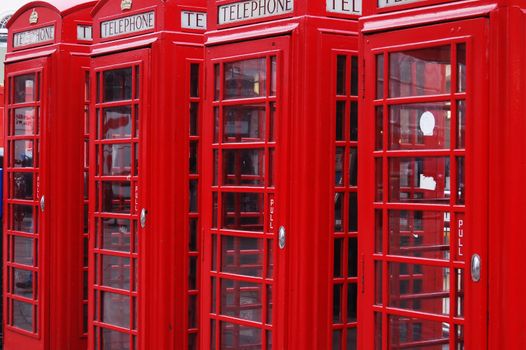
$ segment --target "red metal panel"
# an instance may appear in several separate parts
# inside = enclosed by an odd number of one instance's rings
[[[4,97],[4,86],[0,86],[0,119],[1,117],[0,124],[0,147],[4,149],[4,128],[3,130],[4,124],[4,102],[5,104]]]

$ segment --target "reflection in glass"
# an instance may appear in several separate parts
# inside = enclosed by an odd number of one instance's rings
[[[228,236],[223,236],[221,239],[221,268],[222,272],[255,277],[261,277],[263,272],[264,246],[264,239],[255,238]]]
[[[123,100],[130,100],[132,96],[132,67],[120,69],[107,71],[103,73],[104,84],[103,82],[104,90],[104,97],[103,102],[107,102]]]
[[[345,125],[346,101],[337,101],[336,104],[336,140],[339,141],[344,140],[345,134],[344,135]]]
[[[272,56],[270,64],[271,68],[271,77],[270,92],[270,96],[276,96],[277,86],[277,63],[276,56]]]
[[[126,219],[106,218],[102,218],[102,248],[105,249],[117,251],[128,252],[131,250],[131,232],[130,221]]]
[[[351,95],[354,96],[358,96],[358,84],[359,80],[358,69],[358,57],[356,56],[352,56],[351,59]]]
[[[198,143],[194,141],[190,141],[189,156],[189,173],[192,174],[197,174],[198,172]]]
[[[335,284],[333,287],[333,323],[341,323],[342,321],[342,309],[341,307],[343,303],[342,299],[342,295],[343,285],[341,284]]]
[[[130,258],[123,257],[110,255],[101,255],[102,273],[102,285],[109,287],[121,289],[126,290],[130,290]]]
[[[221,346],[220,344],[221,349],[261,349],[261,329],[242,325],[224,322],[221,322]]]
[[[222,227],[227,229],[263,232],[264,216],[264,195],[261,193],[223,193],[222,198],[222,206],[223,210],[222,215]]]
[[[193,102],[191,103],[190,104],[190,135],[193,136],[198,136],[198,119],[199,103]]]
[[[465,294],[464,287],[464,270],[462,269],[456,269],[455,272],[456,295],[456,305],[455,316],[460,317],[464,317],[464,292]]]
[[[350,283],[349,285],[348,283],[347,298],[347,323],[354,322],[356,322],[357,318],[357,298],[358,294],[357,289],[357,284],[355,283]]]
[[[384,96],[384,79],[385,81],[384,72],[384,55],[382,54],[376,56],[376,99],[382,99]]]
[[[28,200],[33,200],[33,183],[34,173],[29,173],[16,172],[12,173],[12,184],[13,198],[17,199]]]
[[[190,180],[189,183],[189,212],[193,213],[197,212],[198,202],[198,181],[196,180]]]
[[[246,98],[266,96],[266,85],[267,71],[266,58],[256,58],[258,59],[253,59],[228,63],[224,63],[224,99],[229,99]]]
[[[199,64],[190,64],[190,97],[199,97]]]
[[[24,237],[17,236],[13,236],[13,246],[14,250],[13,255],[13,261],[16,263],[25,265],[32,266],[34,261],[33,258],[33,239]]]
[[[332,350],[341,350],[342,348],[341,341],[341,337],[342,331],[340,330],[334,330],[332,336]]]
[[[336,279],[343,276],[343,268],[342,264],[343,252],[343,245],[344,239],[342,238],[336,238],[338,239],[334,239],[334,248],[333,270],[333,275]]]
[[[131,203],[130,182],[102,182],[102,211],[106,212],[121,213],[130,213]]]
[[[457,71],[458,81],[457,92],[466,92],[466,77],[467,73],[466,68],[466,43],[457,44]]]
[[[449,276],[449,268],[436,266],[416,264],[389,262],[389,306],[409,310],[442,315],[449,315]]]
[[[14,140],[13,143],[13,167],[17,168],[24,167],[34,167],[33,157],[34,143],[35,142],[27,140]]]
[[[126,176],[131,174],[131,144],[103,144],[103,175],[112,176]]]
[[[256,322],[262,322],[262,285],[255,283],[222,279],[221,282],[221,313],[224,315]]]
[[[12,207],[13,214],[12,225],[11,229],[17,231],[29,233],[35,233],[35,228],[33,214],[34,206],[14,204]]]
[[[389,56],[389,97],[400,97],[444,94],[449,93],[451,89],[451,50],[450,46],[440,46],[392,53]]]
[[[346,95],[346,75],[347,57],[343,55],[338,55],[337,58],[337,66],[336,87],[336,91],[337,95]]]
[[[13,293],[16,295],[31,299],[33,296],[33,274],[31,271],[14,268],[12,269],[13,283]]]
[[[28,331],[33,332],[33,308],[32,304],[27,303],[16,300],[12,300],[12,306],[13,310],[12,312],[13,322],[13,326]]]
[[[102,349],[130,350],[130,345],[129,336],[128,334],[119,332],[105,328],[102,328],[102,338],[101,336]]]
[[[349,185],[352,186],[357,186],[358,164],[358,152],[357,148],[350,148],[349,157]]]
[[[131,137],[131,106],[122,106],[118,107],[105,108],[103,111],[103,120],[102,139],[108,139],[127,138]]]
[[[357,232],[358,214],[357,192],[350,192],[349,195],[348,217],[348,231],[353,232]]]
[[[125,295],[101,291],[102,316],[101,317],[102,322],[121,327],[130,329],[130,297]]]
[[[449,259],[450,245],[450,213],[446,212],[420,211],[398,210],[391,210],[388,212],[389,218],[389,254],[434,259]]]
[[[389,348],[396,349],[414,348],[414,343],[425,343],[434,345],[425,348],[434,349],[449,349],[449,335],[450,325],[446,323],[416,318],[390,315],[388,316],[389,330]]]
[[[383,214],[382,210],[376,209],[375,212],[375,253],[382,253],[383,251]]]
[[[336,192],[335,195],[334,201],[335,205],[334,212],[334,231],[337,232],[342,232],[343,230],[343,201],[344,193],[342,192]]]
[[[265,105],[246,105],[230,106],[224,107],[223,124],[223,142],[248,142],[265,141],[265,122],[266,112]]]
[[[13,133],[15,136],[28,135],[33,135],[37,133],[35,114],[35,107],[26,107],[14,109],[14,121],[13,126],[14,128]]]
[[[456,145],[456,149],[464,149],[466,146],[466,103],[463,99],[457,102],[457,122]]]
[[[449,157],[420,157],[416,158],[389,158],[389,178],[390,186],[389,201],[394,202],[435,203],[449,204],[450,192],[450,165]]]
[[[14,90],[14,103],[23,103],[34,102],[36,99],[36,88],[35,73],[30,74],[22,75],[14,77],[15,92]]]
[[[350,140],[353,141],[357,141],[358,139],[358,102],[352,101],[351,100],[350,111]]]
[[[357,277],[358,271],[358,239],[355,237],[351,237],[348,241],[348,277]]]
[[[383,106],[378,106],[375,110],[375,150],[382,150],[383,148],[384,129],[383,120],[384,119],[383,112]]]
[[[265,166],[265,154],[264,149],[232,149],[223,151],[223,184],[227,185],[242,186],[264,186]]]
[[[399,105],[394,105],[389,107],[389,149],[393,150],[410,149],[446,149],[450,147],[450,132],[451,114],[449,102],[437,102],[435,103],[430,103]]]
[[[197,256],[190,256],[189,259],[188,286],[189,290],[196,290],[197,288]]]

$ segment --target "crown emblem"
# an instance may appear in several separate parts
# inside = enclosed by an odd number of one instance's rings
[[[130,10],[132,7],[132,0],[122,0],[121,3],[121,9],[122,11],[126,10]]]
[[[39,17],[37,12],[34,8],[29,18],[29,23],[31,24],[35,24],[39,21],[38,20]]]

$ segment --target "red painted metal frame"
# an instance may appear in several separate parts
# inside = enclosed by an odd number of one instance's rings
[[[4,98],[5,98],[4,93],[4,86],[0,86],[0,147],[4,149],[4,127],[3,129],[4,121],[4,107],[5,103]]]
[[[38,245],[33,246],[33,259],[38,256],[38,263],[32,270],[37,271],[34,300],[37,313],[33,330],[28,332],[14,327],[10,322],[10,310],[4,313],[6,323],[4,348],[9,349],[31,348],[38,349],[73,348],[82,350],[86,346],[83,334],[82,301],[83,287],[82,269],[83,233],[82,128],[84,76],[81,67],[88,64],[88,47],[77,41],[76,23],[89,23],[89,11],[95,2],[72,2],[52,5],[42,2],[36,2],[25,5],[12,17],[8,24],[10,30],[6,60],[7,93],[6,100],[9,105],[8,114],[12,119],[14,108],[30,105],[17,103],[7,97],[13,95],[13,78],[33,71],[39,76],[35,83],[39,90],[38,102],[30,104],[38,107],[38,131],[33,137],[40,143],[32,149],[33,159],[37,159],[32,205],[38,221],[38,234],[10,234],[9,220],[5,220],[4,261],[12,258],[11,235],[38,239]],[[44,24],[55,26],[55,38],[52,42],[13,48],[13,33],[34,29]],[[27,173],[27,169],[17,167],[6,170],[5,181],[5,203],[15,202],[9,196],[13,194],[10,174],[21,171]],[[7,126],[13,124],[6,117],[6,139],[22,139],[26,136],[11,135]],[[39,13],[39,24],[29,25],[29,17],[34,9]],[[42,213],[39,202],[45,196],[45,208]],[[8,146],[5,155],[14,154],[12,147]],[[10,283],[4,273],[4,286],[9,287]],[[5,294],[4,301],[12,299],[12,294]],[[69,76],[65,82],[63,76]]]
[[[383,289],[383,306],[372,307],[375,302],[375,270],[372,257],[381,258],[375,251],[374,233],[361,240],[360,252],[365,258],[364,287],[365,294],[359,309],[364,331],[359,334],[359,348],[372,348],[371,340],[380,333],[387,333],[387,318],[383,318],[382,331],[376,331],[373,310],[404,316],[415,316],[431,320],[450,322],[449,332],[453,331],[453,323],[465,326],[463,337],[467,347],[481,349],[486,347],[487,338],[479,336],[487,330],[488,274],[488,222],[481,219],[488,216],[488,164],[487,160],[488,144],[488,105],[479,101],[488,101],[488,80],[480,79],[475,83],[475,77],[487,77],[487,61],[481,58],[488,44],[488,20],[482,18],[434,25],[424,32],[419,28],[365,35],[363,39],[365,65],[365,102],[362,107],[364,128],[360,129],[360,137],[367,142],[360,151],[360,182],[364,189],[360,196],[360,206],[361,210],[359,228],[361,232],[375,232],[375,208],[435,210],[448,210],[457,214],[465,212],[466,226],[461,236],[460,229],[454,222],[450,230],[451,238],[451,253],[459,248],[460,239],[464,240],[464,256],[457,256],[446,264],[426,259],[409,259],[386,255],[388,244],[386,231],[387,217],[384,212],[384,254],[380,261],[415,262],[450,267],[450,313],[445,317],[422,313],[415,313],[387,307],[387,288]],[[467,88],[465,92],[443,94],[443,99],[448,100],[466,99],[467,111],[466,150],[392,151],[375,152],[375,137],[367,138],[363,135],[375,135],[375,106],[383,106],[385,100],[396,104],[441,100],[440,96],[421,97],[380,100],[376,97],[376,66],[375,55],[413,49],[460,43],[467,43]],[[456,205],[456,191],[451,191],[451,205],[389,204],[385,193],[382,201],[375,198],[375,177],[370,175],[375,173],[374,156],[388,155],[393,156],[434,156],[444,155],[451,159],[452,188],[456,188],[455,181],[456,172],[455,161],[460,156],[466,155],[466,205]],[[464,269],[464,285],[465,320],[454,315],[457,297],[455,288],[454,269]],[[470,256],[477,252],[482,258],[482,277],[479,283],[470,282]],[[388,189],[388,163],[383,160],[383,188]],[[387,287],[388,281],[386,271],[387,265],[383,263],[383,285]],[[388,115],[384,107],[384,119],[383,130],[388,130]],[[457,82],[456,69],[452,69],[452,90]],[[380,340],[384,349],[390,348],[387,337]],[[388,83],[384,82],[383,96],[387,96]],[[456,103],[451,102],[452,115],[456,114]],[[454,337],[449,337],[450,347],[455,346]],[[386,59],[383,72],[388,72],[389,67]],[[456,52],[453,45],[452,63],[456,58]],[[387,132],[384,132],[383,143],[387,145]],[[456,125],[453,121],[451,142]]]
[[[120,10],[121,1],[110,0],[99,2],[92,13],[95,25],[92,52],[92,71],[104,65],[108,68],[134,60],[143,61],[141,91],[149,93],[141,108],[140,123],[141,184],[139,209],[145,208],[148,214],[145,228],[140,230],[139,245],[140,251],[138,305],[138,349],[160,348],[198,348],[194,341],[201,329],[191,319],[190,305],[195,302],[200,305],[200,286],[198,278],[201,253],[200,229],[198,224],[196,245],[190,249],[190,220],[199,219],[200,214],[191,197],[190,182],[197,181],[200,187],[202,161],[198,163],[197,173],[191,168],[189,154],[199,157],[201,112],[203,106],[198,106],[198,133],[190,135],[190,107],[192,103],[200,105],[203,98],[203,31],[180,28],[182,10],[206,12],[202,2],[188,1],[134,1],[132,11],[139,13],[149,9],[156,10],[156,26],[154,31],[104,40],[100,38],[99,26],[102,20],[127,16],[132,12]],[[199,71],[197,84],[198,94],[192,94],[193,83],[191,78],[192,68],[197,66]],[[90,319],[93,319],[94,298],[90,292]],[[196,276],[191,276],[192,263],[197,263]],[[93,345],[93,328],[90,324],[90,349]],[[90,250],[90,266],[94,266],[92,246]],[[197,143],[198,153],[194,153],[191,146]],[[93,210],[90,210],[90,221],[93,226]],[[95,198],[93,191],[89,198]],[[192,287],[194,278],[197,285]]]

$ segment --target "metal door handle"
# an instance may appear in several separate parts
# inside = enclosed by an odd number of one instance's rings
[[[45,197],[43,194],[40,200],[40,208],[43,213],[45,209]]]
[[[140,216],[140,220],[141,228],[145,228],[146,224],[147,215],[147,211],[144,207],[141,211]]]
[[[286,244],[286,230],[284,226],[280,226],[278,234],[279,247],[280,249],[284,249]]]
[[[481,277],[481,258],[478,254],[474,254],[471,259],[471,273],[472,281],[475,282],[479,282]]]

